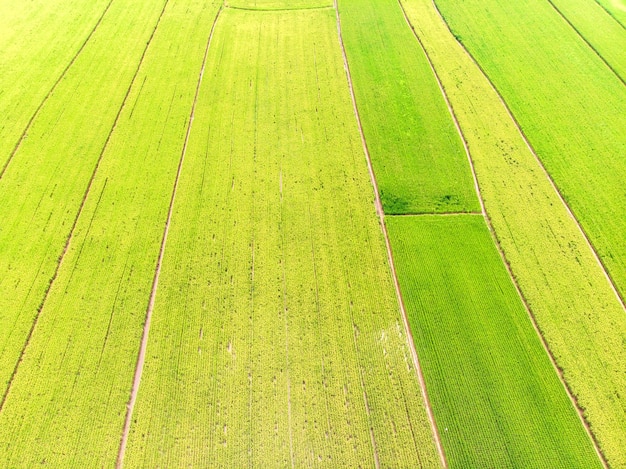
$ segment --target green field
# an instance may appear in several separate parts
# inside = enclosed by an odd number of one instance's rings
[[[626,163],[626,21],[624,0],[465,0],[60,0],[0,1],[0,328],[0,468],[183,467],[561,468],[626,467],[626,309],[617,292],[626,293]]]
[[[399,278],[435,415],[441,434],[450,467],[469,468],[497,467],[550,468],[582,468],[601,467],[593,448],[533,328],[527,313],[493,243],[482,216],[460,215],[447,217],[428,215],[417,217],[388,217],[387,221]]]
[[[195,466],[232,467],[275,467],[323,465],[333,467],[373,466],[376,460],[383,467],[435,467],[438,460],[390,278],[384,244],[371,201],[373,195],[346,84],[333,11],[258,13],[226,9],[219,19],[200,96],[176,202],[154,312],[144,374],[133,421],[126,460],[129,467],[181,466],[188,462]]]

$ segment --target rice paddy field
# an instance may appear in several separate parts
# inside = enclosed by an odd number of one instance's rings
[[[626,468],[626,3],[620,0],[199,0],[0,0],[0,337],[0,468],[183,468]]]

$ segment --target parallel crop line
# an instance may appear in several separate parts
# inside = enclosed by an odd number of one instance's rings
[[[387,214],[386,217],[410,217],[433,216],[482,216],[484,212],[467,211],[463,212],[433,212],[413,213],[391,214]]]
[[[236,10],[266,12],[273,12],[296,11],[319,10],[329,9],[333,9],[333,6],[328,5],[326,6],[299,7],[293,8],[260,8],[246,7],[234,6],[226,4],[225,3],[224,8]]]
[[[430,57],[408,17],[402,3],[398,0],[406,20],[423,50],[434,74],[463,144],[472,172],[475,187],[486,223],[495,245],[506,268],[514,286],[526,310],[534,329],[540,340],[562,384],[588,435],[601,462],[606,469],[609,467],[594,435],[566,381],[540,329],[526,298],[522,292],[498,239],[490,218],[486,211],[473,162],[466,139],[461,129],[454,111],[449,101],[447,94],[433,65]],[[446,24],[434,1],[432,0],[433,5],[442,20]],[[491,82],[489,81],[504,105],[505,103]],[[515,122],[519,132],[522,133],[521,128]],[[532,151],[524,135],[522,135],[526,143]],[[467,55],[470,53],[461,44]],[[511,111],[505,106],[512,119]],[[485,73],[480,69],[485,77]]]
[[[122,435],[116,463],[118,469],[122,467],[134,408],[140,384],[144,363],[152,314],[154,307],[159,278],[167,240],[177,190],[193,122],[196,107],[209,50],[217,22],[223,8],[221,5],[213,22],[205,50],[190,114],[189,121],[173,187],[161,244],[148,305],[136,367]],[[166,5],[170,1],[166,0]]]
[[[169,0],[166,0],[159,17],[147,42],[118,112],[101,151],[83,196],[78,210],[73,222],[62,252],[58,260],[54,273],[50,280],[36,314],[17,362],[16,363],[7,387],[0,403],[0,412],[2,411],[8,396],[9,392],[29,344],[53,284],[57,278],[64,259],[73,238],[74,232],[87,200],[100,165],[123,110],[125,106],[148,49],[154,36]]]
[[[421,391],[429,420],[441,462],[444,468],[448,467],[439,432],[435,422],[423,375],[413,337],[409,324],[406,309],[400,289],[387,230],[384,219],[384,213],[379,195],[379,191],[369,151],[363,130],[354,92],[352,80],[342,35],[340,17],[337,0],[333,0],[335,9],[339,43],[342,51],[344,66],[349,87],[354,112],[360,134],[361,140],[374,193],[376,210],[385,242],[388,260],[397,297],[413,362],[419,382]]]
[[[579,30],[562,12],[553,2],[553,0],[547,0],[553,8],[561,17],[577,34],[588,46],[603,62],[622,83],[626,86],[626,81],[622,77],[614,68],[600,53],[585,37]]]
[[[527,147],[530,151],[566,209],[569,215],[576,225],[585,240],[588,247],[591,251],[624,311],[626,314],[626,305],[613,280],[590,240],[584,229],[578,221],[553,179],[530,143],[517,119],[514,115],[497,88],[485,71],[461,42],[457,41],[471,61],[477,66],[497,95],[501,103],[514,123],[518,130]],[[437,6],[435,0],[431,0],[436,11],[441,19],[452,34],[449,26]]]
[[[20,147],[35,119],[38,114],[53,93],[56,88],[65,76],[68,71],[75,62],[101,23],[113,2],[113,0],[110,0],[103,12],[83,43],[79,48],[77,52],[67,65],[44,98],[38,106],[32,115],[12,151],[8,159],[0,171],[0,180],[3,177],[10,163]]]
[[[602,3],[597,0],[594,1],[621,27],[626,30],[626,26],[619,21],[610,10],[607,9]]]

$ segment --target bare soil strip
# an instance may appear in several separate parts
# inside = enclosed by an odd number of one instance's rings
[[[486,223],[495,245],[519,296],[522,301],[534,328],[569,398],[593,444],[595,450],[604,467],[608,469],[608,464],[588,423],[585,418],[583,413],[567,384],[553,354],[539,328],[535,317],[528,303],[519,286],[516,278],[512,271],[509,263],[495,233],[491,220],[486,212],[474,165],[468,145],[446,93],[429,55],[412,25],[400,0],[398,0],[406,20],[427,57],[429,64],[436,78],[441,91],[462,141],[472,172],[475,187]],[[514,118],[500,95],[482,69],[480,69],[498,95],[502,104],[506,107],[509,117]],[[524,139],[530,150],[534,153],[516,121],[515,122],[518,130]],[[433,6],[442,20],[447,25],[433,0]],[[461,44],[466,54],[476,63],[466,49]],[[574,216],[566,205],[570,216]]]
[[[341,46],[345,70],[350,92],[355,116],[359,130],[375,198],[375,206],[385,241],[389,265],[391,270],[394,286],[398,300],[413,362],[418,378],[427,413],[441,462],[444,468],[448,467],[441,440],[434,418],[417,352],[415,347],[412,333],[409,324],[405,306],[400,289],[388,234],[384,220],[384,213],[379,195],[378,186],[373,168],[369,151],[364,134],[354,92],[353,85],[341,30],[340,14],[338,9],[337,0],[334,0],[334,6],[336,14],[338,37]]]
[[[47,94],[38,106],[29,120],[8,159],[0,171],[0,180],[4,175],[7,168],[21,145],[27,134],[27,133],[39,112],[53,93],[56,88],[83,50],[101,23],[113,2],[113,0],[110,0],[103,12],[83,43],[79,48],[77,52],[62,72]]]
[[[561,11],[553,2],[552,0],[547,0],[553,8],[559,15],[577,34],[588,46],[603,62],[620,81],[626,86],[626,81],[622,77],[614,68],[600,53],[585,37],[579,30]]]
[[[63,250],[59,258],[55,269],[36,314],[17,362],[16,363],[7,387],[0,403],[0,412],[2,411],[14,380],[29,344],[34,331],[51,289],[57,277],[73,237],[76,226],[84,208],[103,157],[118,123],[120,117],[123,110],[126,106],[127,100],[152,40],[165,10],[165,8],[169,0],[166,0],[160,15],[148,40],[138,63],[137,67],[126,91],[124,98],[116,116],[113,124],[101,151],[91,176],[66,240]],[[104,186],[100,198],[106,186],[106,180]]]
[[[130,398],[128,403],[126,416],[115,468],[122,468],[133,412],[140,384],[144,363],[152,314],[154,307],[159,278],[173,210],[176,194],[194,118],[195,110],[204,72],[208,54],[216,24],[223,8],[220,7],[212,26],[207,43],[192,105],[185,138],[178,166],[171,197],[165,226],[156,267],[143,330],[140,348],[137,361]]]

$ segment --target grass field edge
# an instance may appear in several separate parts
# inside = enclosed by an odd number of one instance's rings
[[[139,61],[136,69],[127,89],[114,121],[99,155],[82,198],[80,205],[74,219],[62,251],[59,257],[53,274],[44,293],[44,295],[38,308],[19,356],[6,388],[0,400],[0,412],[2,412],[10,391],[13,382],[28,346],[53,285],[58,275],[64,259],[73,238],[74,233],[92,187],[97,173],[112,136],[117,126],[120,117],[142,65],[144,59],[154,36],[169,0],[166,0],[160,13],[159,17],[147,42]],[[112,5],[113,0],[108,5]],[[106,187],[106,179],[104,184]]]
[[[605,469],[610,469],[607,460],[591,427],[564,377],[562,370],[559,366],[542,332],[526,298],[523,293],[507,259],[485,207],[474,165],[465,136],[461,129],[453,109],[449,102],[448,97],[428,54],[407,15],[401,0],[398,0],[406,20],[424,51],[442,92],[463,143],[475,182],[475,187],[482,209],[485,221],[493,241],[511,280],[523,304],[531,323],[543,346],[557,375],[577,414],[588,436],[601,463]],[[583,235],[599,264],[612,286],[615,293],[623,308],[624,305],[618,292],[585,233],[555,185],[549,174],[540,161],[508,106],[485,72],[474,59],[466,48],[455,37],[455,40],[478,68],[493,88],[528,148],[532,153],[572,218]],[[451,33],[450,28],[436,5],[435,0],[431,0],[435,11]]]
[[[448,468],[448,466],[439,431],[435,421],[424,378],[409,322],[394,263],[392,250],[385,222],[385,216],[380,198],[376,177],[374,172],[371,158],[363,130],[354,92],[350,70],[342,35],[340,15],[337,0],[333,0],[336,17],[338,40],[341,48],[345,71],[351,98],[354,113],[360,135],[364,153],[366,160],[375,199],[375,206],[386,247],[388,262],[391,273],[395,291],[408,340],[408,344],[418,379],[422,396],[440,461],[444,468]]]
[[[191,108],[189,120],[174,183],[158,257],[145,319],[133,380],[129,401],[126,407],[127,409],[115,466],[118,469],[122,468],[131,425],[134,408],[140,385],[148,342],[152,313],[154,308],[162,263],[163,259],[178,186],[193,122],[196,105],[199,94],[208,54],[217,22],[225,6],[222,2],[217,12],[207,41],[193,101]]]
[[[74,56],[63,70],[48,92],[32,114],[23,131],[17,141],[6,162],[5,162],[0,170],[0,180],[2,179],[13,158],[19,149],[34,121],[38,114],[72,66],[80,55],[108,12],[114,0],[110,0],[106,7],[94,26],[85,39]]]

